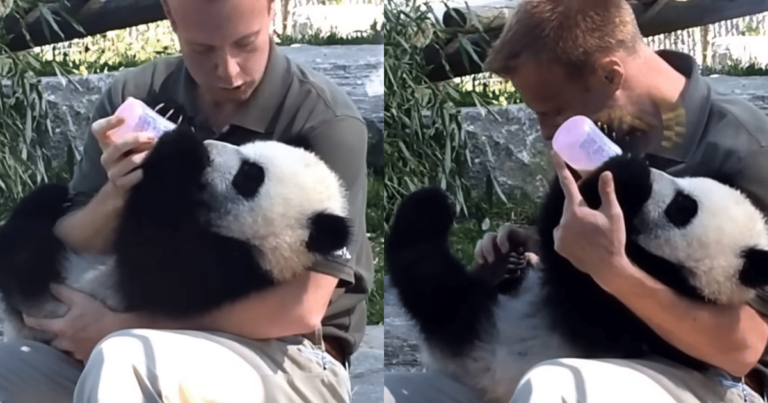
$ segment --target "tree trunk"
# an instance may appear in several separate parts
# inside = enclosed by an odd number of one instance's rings
[[[89,1],[71,1],[72,5],[67,7],[56,4],[43,5],[45,13],[49,13],[55,18],[58,31],[51,26],[41,11],[37,9],[25,17],[25,23],[31,44],[27,39],[21,29],[22,25],[18,18],[12,15],[6,16],[2,23],[6,34],[12,36],[6,46],[12,51],[20,51],[40,46],[82,38],[115,30],[133,27],[166,19],[160,0],[91,0]],[[70,17],[81,27],[82,31],[69,22]]]

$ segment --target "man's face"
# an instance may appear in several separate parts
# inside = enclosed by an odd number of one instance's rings
[[[604,130],[610,132],[613,139],[625,137],[628,132],[648,129],[645,119],[638,118],[640,109],[627,93],[621,89],[607,85],[604,77],[593,77],[573,78],[569,76],[564,68],[556,64],[542,61],[531,61],[523,64],[511,79],[513,85],[529,108],[536,113],[543,137],[547,142],[551,141],[558,127],[567,120],[576,115],[586,116],[602,126],[608,126]]]
[[[166,0],[166,11],[179,40],[185,64],[191,75],[198,84],[205,98],[215,103],[241,102],[247,99],[263,77],[270,51],[270,24],[274,14],[273,0]]]

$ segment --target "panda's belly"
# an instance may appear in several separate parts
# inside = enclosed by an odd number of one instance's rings
[[[459,360],[444,356],[434,349],[426,348],[424,360],[426,365],[431,368],[439,368],[474,388],[490,403],[500,402],[507,403],[524,374],[537,364],[550,359],[578,356],[578,352],[571,344],[551,330],[546,321],[540,302],[539,272],[532,272],[525,281],[517,297],[502,297],[495,310],[496,327],[494,334],[487,334],[484,340],[479,341],[468,355]]]

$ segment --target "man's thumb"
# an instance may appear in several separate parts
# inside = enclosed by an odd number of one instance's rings
[[[616,212],[621,210],[615,193],[615,186],[611,172],[606,171],[599,176],[599,187],[601,198],[601,210],[608,212]]]

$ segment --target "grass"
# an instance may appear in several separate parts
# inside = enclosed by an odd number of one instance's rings
[[[56,65],[68,74],[84,75],[116,71],[141,65],[161,56],[179,54],[178,43],[167,22],[163,21],[156,23],[102,34],[72,42],[47,46],[31,50],[40,56],[41,62],[31,68],[37,76],[56,76]],[[369,174],[368,212],[367,220],[369,236],[373,250],[375,265],[374,285],[368,299],[368,324],[379,324],[383,323],[383,274],[382,243],[385,225],[383,217],[376,214],[382,211],[383,196],[381,191],[383,179]],[[345,36],[334,32],[325,35],[319,32],[297,37],[285,36],[277,38],[278,44],[282,46],[300,43],[319,46],[338,45],[381,44],[380,30],[375,29],[370,32],[360,32]]]

